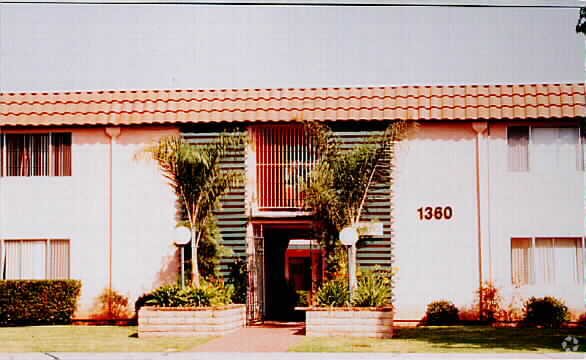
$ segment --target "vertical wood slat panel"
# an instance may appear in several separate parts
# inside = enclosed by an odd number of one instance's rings
[[[242,186],[238,186],[220,198],[222,206],[214,211],[222,238],[222,245],[232,250],[232,254],[224,256],[220,261],[219,268],[221,276],[227,276],[230,270],[230,266],[234,261],[235,258],[240,258],[246,256],[246,225],[248,221],[248,216],[246,211],[245,188]],[[215,140],[221,133],[222,129],[204,130],[199,130],[195,132],[189,132],[183,129],[181,133],[184,138],[190,143],[196,145],[202,145]],[[244,171],[246,169],[245,154],[246,148],[243,146],[230,152],[226,159],[222,159],[221,164],[222,168],[227,168]]]

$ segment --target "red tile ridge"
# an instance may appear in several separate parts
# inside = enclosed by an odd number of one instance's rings
[[[51,95],[58,95],[75,93],[76,94],[102,94],[106,92],[111,93],[146,92],[182,92],[205,91],[215,92],[228,91],[270,90],[282,90],[283,88],[219,88],[217,89],[125,89],[121,90],[107,89],[81,91],[77,90],[50,92],[8,92],[4,93],[0,92],[0,95],[36,95],[40,94]],[[524,86],[560,86],[564,85],[569,86],[584,86],[586,83],[523,83],[515,84],[506,83],[502,84],[443,84],[433,85],[425,84],[378,86],[354,86],[307,88],[286,88],[284,89],[291,90],[324,89],[351,89],[378,88],[382,89],[387,88],[426,87],[424,88],[441,87],[463,87],[467,86],[478,87],[487,87],[492,86],[501,87]]]
[[[224,109],[193,109],[185,110],[181,109],[175,110],[158,110],[128,111],[124,110],[118,111],[106,111],[102,110],[93,112],[25,112],[16,113],[12,112],[0,113],[4,116],[36,116],[47,115],[49,116],[84,115],[118,114],[173,113],[181,113],[204,112],[208,113],[215,112],[244,112],[267,111],[285,111],[289,112],[298,111],[314,111],[343,110],[347,111],[356,110],[403,110],[426,109],[432,110],[435,109],[472,109],[476,108],[497,109],[501,109],[518,107],[518,105],[481,105],[467,106],[457,105],[423,106],[378,106],[370,107],[350,106],[328,107],[311,108],[303,107],[297,107],[279,108],[267,107]],[[524,107],[534,107],[545,106],[558,108],[564,106],[575,106],[570,104],[563,104],[525,104]]]

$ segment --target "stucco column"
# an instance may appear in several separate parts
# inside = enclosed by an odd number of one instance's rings
[[[106,231],[107,253],[107,260],[108,258],[107,269],[108,279],[107,288],[112,290],[112,259],[113,255],[112,250],[112,225],[113,221],[112,216],[113,210],[112,212],[113,197],[112,193],[113,187],[113,180],[112,182],[113,174],[113,146],[116,142],[116,138],[120,135],[121,131],[120,127],[106,127],[105,132],[109,138],[106,174],[107,177],[106,182],[106,199],[107,203],[106,210],[107,227]]]
[[[3,196],[2,188],[3,188],[2,184],[4,180],[4,177],[7,174],[3,174],[3,167],[5,167],[6,161],[4,154],[5,153],[2,147],[2,145],[6,146],[4,136],[3,130],[0,126],[0,158],[2,158],[0,162],[2,163],[2,167],[0,167],[0,175],[4,175],[0,176],[0,246],[4,244],[2,242],[3,234],[3,204],[7,201],[4,201]],[[3,249],[0,248],[0,269],[4,269],[4,258],[2,254]]]
[[[476,134],[475,145],[475,172],[476,194],[476,222],[478,257],[478,266],[479,288],[480,292],[482,290],[485,277],[484,268],[484,242],[485,238],[483,228],[484,218],[486,217],[487,211],[483,211],[486,205],[486,201],[487,197],[486,192],[486,183],[483,179],[487,163],[484,148],[485,138],[484,134],[488,127],[486,121],[482,121],[478,122],[473,122],[472,127]],[[480,315],[482,313],[484,304],[480,301],[479,306]]]
[[[586,283],[586,144],[583,143],[586,136],[579,134],[582,142],[582,172],[584,180],[582,187],[583,191],[582,197],[584,201],[584,215],[582,219],[582,222],[584,230],[582,233],[584,237],[582,241],[582,254],[583,270],[582,281]],[[586,131],[586,120],[582,120],[581,131]],[[586,309],[586,286],[584,286],[584,306]]]

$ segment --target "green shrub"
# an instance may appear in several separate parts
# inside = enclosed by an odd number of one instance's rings
[[[185,302],[181,295],[181,287],[177,285],[165,285],[156,289],[150,293],[150,299],[146,301],[146,305],[151,305],[165,307],[176,307],[183,306]]]
[[[211,283],[213,282],[202,281],[200,288],[189,286],[182,289],[179,285],[164,285],[154,290],[150,293],[144,294],[138,298],[135,304],[135,308],[137,312],[144,305],[150,306],[171,307],[195,307],[218,306],[231,304],[234,291],[234,286],[220,282]]]
[[[0,282],[0,325],[25,325],[48,324],[69,324],[76,309],[81,287],[81,282],[77,280],[8,280]]]
[[[309,292],[305,290],[298,290],[296,291],[297,295],[297,299],[296,306],[305,307],[307,307],[309,304]]]
[[[226,284],[222,281],[210,282],[203,281],[201,288],[209,299],[210,306],[219,306],[231,304],[233,303],[232,299],[234,295],[234,286],[230,284]],[[195,305],[198,306],[205,306],[203,305]]]
[[[336,279],[324,283],[319,289],[316,294],[316,305],[320,306],[339,307],[348,305],[350,301],[350,295],[347,282],[343,280]]]
[[[246,304],[247,294],[248,278],[247,263],[241,258],[237,258],[230,266],[230,270],[228,278],[227,283],[234,287],[234,293],[232,297],[232,302],[239,304]]]
[[[211,305],[211,297],[208,291],[202,287],[199,288],[187,287],[178,291],[178,298],[179,306],[198,307],[206,307]]]
[[[429,325],[453,325],[459,321],[459,311],[455,305],[451,302],[446,300],[442,300],[438,301],[435,301],[427,305],[426,316],[426,323]]]
[[[351,302],[353,306],[360,307],[378,307],[390,305],[392,302],[392,279],[389,273],[378,271],[365,271],[361,277],[358,280],[357,286],[352,296]]]
[[[568,309],[564,302],[553,297],[546,297],[542,298],[530,297],[524,304],[524,324],[528,326],[541,326],[549,328],[559,328],[563,322],[568,321]]]

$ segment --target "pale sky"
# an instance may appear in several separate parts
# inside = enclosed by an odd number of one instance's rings
[[[54,91],[124,89],[176,89],[365,86],[420,84],[558,83],[584,81],[584,38],[574,32],[579,10],[572,8],[525,8],[503,7],[480,8],[444,7],[403,7],[194,5],[0,4],[0,91]]]

